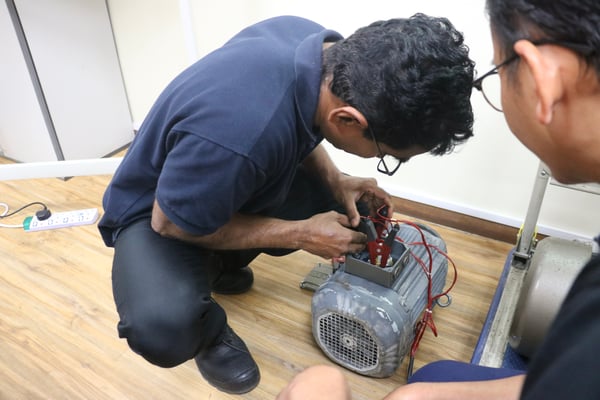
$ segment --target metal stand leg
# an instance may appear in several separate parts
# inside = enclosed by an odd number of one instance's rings
[[[505,353],[513,318],[529,263],[535,244],[535,236],[537,221],[548,182],[550,177],[546,166],[540,162],[525,221],[518,239],[512,262],[501,298],[484,346],[479,364],[492,367],[501,367]]]
[[[525,220],[517,242],[516,249],[513,256],[513,266],[520,268],[526,268],[528,262],[531,257],[535,243],[536,226],[545,193],[550,177],[547,166],[540,161],[533,190]]]

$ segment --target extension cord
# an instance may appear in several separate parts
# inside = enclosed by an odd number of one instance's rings
[[[47,219],[41,221],[35,216],[26,217],[23,223],[23,227],[25,231],[29,232],[46,230],[64,228],[74,226],[85,225],[94,223],[97,219],[99,214],[97,208],[86,209],[54,213]]]

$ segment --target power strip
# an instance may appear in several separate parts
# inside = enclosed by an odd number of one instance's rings
[[[46,230],[64,228],[74,226],[85,225],[94,223],[97,219],[99,214],[97,208],[86,209],[54,213],[47,219],[41,221],[35,216],[26,217],[23,223],[23,227],[25,231],[29,232]]]

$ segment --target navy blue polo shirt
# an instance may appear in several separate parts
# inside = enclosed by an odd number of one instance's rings
[[[103,200],[104,214],[98,226],[106,245],[113,247],[115,232],[139,218],[150,216],[155,198],[170,221],[191,234],[202,235],[210,234],[229,221],[234,213],[269,214],[282,204],[286,197],[298,165],[322,140],[322,135],[312,127],[320,90],[323,41],[338,41],[342,36],[311,21],[296,17],[277,17],[258,23],[243,30],[224,45],[192,65],[173,80],[159,97],[147,116],[106,191]]]

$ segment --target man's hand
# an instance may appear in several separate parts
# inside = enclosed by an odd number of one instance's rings
[[[305,233],[300,244],[300,248],[316,255],[326,258],[338,258],[346,254],[358,252],[364,249],[368,238],[365,234],[352,229],[349,218],[345,215],[332,211],[325,213],[318,214],[304,221],[302,229]]]
[[[351,227],[356,227],[360,221],[360,216],[356,206],[357,201],[365,202],[369,207],[369,211],[370,215],[375,216],[378,209],[383,206],[387,206],[388,215],[392,216],[393,210],[393,204],[390,195],[384,190],[378,186],[377,181],[373,178],[365,178],[355,177],[341,174],[334,188],[334,195],[338,202],[344,206],[347,212]]]
[[[350,225],[355,228],[360,220],[360,216],[356,206],[357,201],[362,201],[367,203],[370,209],[370,215],[375,216],[378,209],[382,206],[387,206],[388,210],[388,215],[392,216],[393,210],[393,206],[390,195],[377,185],[376,179],[370,178],[362,178],[349,176],[340,172],[338,168],[334,165],[323,146],[324,145],[320,145],[303,161],[303,165],[316,177],[320,178],[325,185],[331,190],[339,204],[344,206],[349,218]]]

